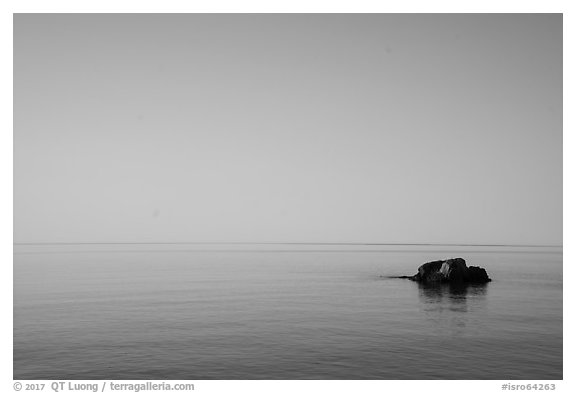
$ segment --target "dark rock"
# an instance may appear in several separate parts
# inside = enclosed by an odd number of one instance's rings
[[[475,266],[471,266],[468,268],[469,276],[468,281],[471,282],[487,282],[491,281],[485,269]]]
[[[418,273],[413,276],[402,276],[399,278],[407,278],[411,280],[425,283],[438,282],[461,283],[486,283],[492,280],[487,275],[486,269],[474,266],[467,267],[465,260],[461,258],[455,258],[453,259],[441,260],[429,262],[422,265],[418,268]]]

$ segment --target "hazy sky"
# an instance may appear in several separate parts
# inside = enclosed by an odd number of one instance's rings
[[[367,241],[562,244],[562,15],[377,15],[264,15],[98,15],[18,14],[14,19],[14,242],[95,241]]]

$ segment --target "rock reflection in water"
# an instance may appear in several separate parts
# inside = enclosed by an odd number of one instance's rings
[[[468,301],[482,300],[486,296],[487,284],[447,284],[435,283],[429,284],[419,283],[419,297],[425,306],[426,310],[435,310],[450,309],[451,311],[464,312],[468,312]]]
[[[470,313],[484,309],[485,305],[487,288],[489,284],[429,284],[419,283],[418,287],[422,310],[424,311],[428,320],[443,328],[449,328],[450,334],[457,334],[465,328],[470,320]]]

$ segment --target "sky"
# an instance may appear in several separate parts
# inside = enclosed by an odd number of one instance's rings
[[[399,242],[562,245],[562,14],[15,14],[14,19],[14,242]]]

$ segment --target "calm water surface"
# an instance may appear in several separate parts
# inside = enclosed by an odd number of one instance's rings
[[[481,250],[463,249],[401,250],[256,250],[219,251],[149,250],[62,250],[41,252],[25,250],[14,255],[14,379],[562,379],[562,252],[511,252],[485,248]],[[411,281],[384,277],[414,273],[423,261],[463,256],[469,265],[484,266],[494,281],[487,285],[464,288],[423,287]]]

